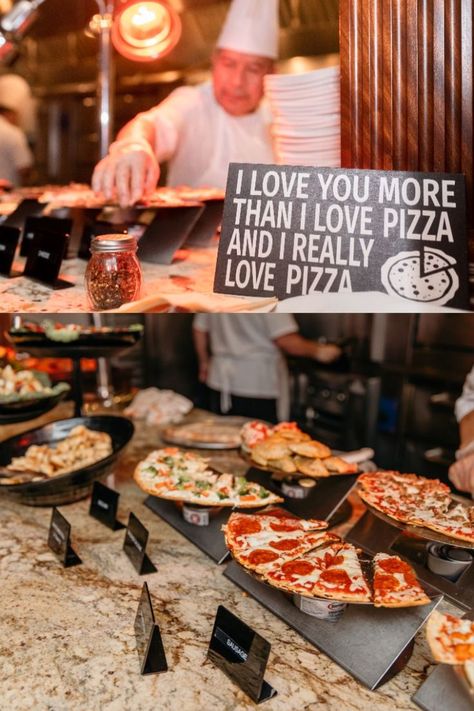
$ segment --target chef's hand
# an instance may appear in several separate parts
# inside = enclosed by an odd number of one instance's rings
[[[334,362],[340,358],[342,354],[342,350],[339,346],[332,344],[324,344],[316,343],[314,350],[314,359],[324,364],[329,364]]]
[[[92,180],[92,186],[95,193],[102,196],[107,200],[113,200],[117,197],[121,207],[127,207],[132,205],[152,193],[156,186],[160,175],[160,168],[152,149],[146,141],[118,141],[111,146],[109,154],[99,162],[95,169]]]
[[[467,492],[474,496],[474,453],[473,453],[455,462],[449,469],[449,477],[454,486],[461,491]]]
[[[209,367],[209,361],[207,360],[205,361],[201,361],[199,364],[199,382],[206,384],[208,375]]]

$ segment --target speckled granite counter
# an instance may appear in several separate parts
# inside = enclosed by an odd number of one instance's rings
[[[178,251],[172,264],[165,265],[142,263],[143,279],[142,299],[119,310],[123,312],[166,311],[172,308],[181,308],[192,311],[237,311],[254,310],[273,300],[230,296],[213,293],[213,288],[217,247],[184,249]],[[87,262],[79,259],[71,259],[63,262],[60,277],[74,284],[70,288],[55,290],[48,286],[24,277],[8,278],[0,275],[0,312],[43,313],[74,313],[90,311],[84,286],[84,276]],[[25,259],[20,259],[14,263],[14,270],[22,271]]]
[[[224,604],[271,641],[272,651],[266,677],[280,694],[264,706],[275,711],[350,711],[370,708],[379,711],[403,711],[416,708],[409,700],[432,666],[423,634],[417,641],[413,655],[404,671],[377,692],[367,691],[329,659],[223,577],[223,570],[143,505],[144,495],[127,479],[136,461],[159,442],[156,432],[141,426],[109,484],[116,486],[121,493],[120,517],[124,521],[131,509],[150,530],[149,555],[158,568],[157,574],[140,578],[122,552],[123,532],[112,532],[88,516],[87,500],[61,508],[72,525],[74,547],[84,565],[64,570],[46,546],[50,510],[26,508],[0,499],[0,582],[2,602],[0,616],[0,711],[122,711],[134,708],[147,711],[214,709],[220,711],[255,708],[245,695],[205,659],[217,605]],[[156,615],[162,631],[170,671],[160,676],[140,677],[133,628],[133,624],[143,580],[149,584]]]

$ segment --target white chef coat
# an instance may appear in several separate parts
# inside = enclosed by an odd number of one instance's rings
[[[264,100],[254,113],[239,117],[230,116],[216,101],[211,83],[205,83],[195,87],[180,87],[156,107],[142,115],[153,120],[157,138],[155,153],[159,162],[169,161],[168,186],[187,185],[194,187],[210,186],[225,189],[229,162],[275,163],[270,132],[271,116],[269,109]]]
[[[18,171],[24,169],[31,167],[33,163],[33,157],[28,145],[25,134],[17,127],[8,122],[4,117],[0,115],[0,179],[6,179],[15,186],[20,183]]]
[[[462,394],[456,402],[455,408],[455,412],[458,422],[459,422],[472,411],[474,411],[474,366],[466,378]]]
[[[456,417],[459,422],[466,416],[474,410],[474,366],[466,378],[462,394],[458,400],[456,401],[455,410]],[[456,458],[461,459],[469,455],[474,454],[474,442],[470,442],[464,447],[456,452]]]
[[[249,397],[278,399],[278,416],[280,420],[287,420],[289,416],[289,392],[288,371],[285,359],[279,348],[275,345],[274,340],[285,335],[298,332],[298,327],[294,318],[288,314],[196,314],[194,321],[194,328],[209,334],[211,357],[207,381],[208,386],[221,392],[221,405],[224,412],[228,411],[231,406],[230,395]]]

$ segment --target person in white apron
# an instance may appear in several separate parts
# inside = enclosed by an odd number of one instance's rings
[[[139,115],[121,130],[107,157],[98,164],[94,172],[92,184],[96,193],[110,200],[117,196],[122,206],[132,205],[155,189],[160,173],[159,163],[169,161],[168,185],[172,186],[211,187],[225,189],[229,162],[273,163],[274,159],[270,130],[270,111],[263,100],[265,75],[273,71],[278,52],[278,0],[233,0],[228,16],[213,56],[212,81],[195,87],[182,87],[172,92],[168,98],[156,107]]]
[[[298,334],[298,326],[293,316],[286,314],[196,314],[193,324],[194,341],[199,363],[199,379],[210,388],[210,403],[212,411],[222,414],[246,416],[273,422],[288,420],[290,414],[289,379],[285,354],[310,358],[326,363],[336,360],[341,354],[339,347],[329,344],[320,344],[304,338]]]
[[[461,397],[456,401],[455,413],[460,426],[460,447],[456,454],[457,461],[452,465],[449,471],[449,478],[459,491],[467,492],[474,496],[474,366],[466,379]]]

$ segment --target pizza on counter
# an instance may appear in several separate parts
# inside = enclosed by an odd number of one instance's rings
[[[460,618],[450,614],[444,614],[434,611],[430,616],[427,625],[427,637],[431,650],[436,661],[447,664],[454,665],[469,663],[474,664],[474,621]]]
[[[337,475],[354,474],[358,472],[358,467],[333,454],[330,448],[324,444],[315,440],[301,430],[296,423],[284,422],[273,427],[260,422],[249,422],[241,429],[242,448],[250,457],[251,461],[257,465],[273,471],[285,473],[289,475],[303,475],[310,478],[323,478]]]
[[[449,487],[438,480],[427,478],[413,474],[403,474],[393,471],[364,473],[358,477],[358,492],[361,499],[371,506],[397,521],[414,526],[420,526],[474,545],[474,506],[469,506],[453,499]]]
[[[173,501],[209,507],[226,507],[253,508],[282,502],[284,500],[258,484],[231,474],[218,472],[210,468],[207,459],[190,452],[184,452],[172,446],[151,452],[147,458],[138,464],[134,473],[134,479],[140,487],[150,495]]]
[[[378,607],[403,607],[428,604],[430,600],[421,587],[411,566],[396,556],[376,556],[373,562],[373,576],[377,581],[372,584],[365,572],[356,547],[344,541],[337,535],[326,530],[328,524],[324,521],[299,519],[278,508],[270,508],[255,514],[232,513],[223,529],[227,547],[237,562],[272,586],[290,593],[351,603],[372,603]]]

